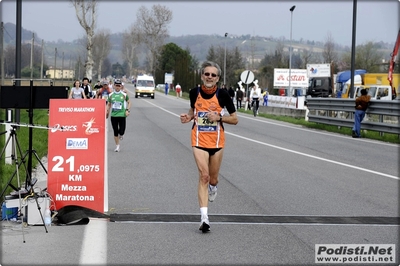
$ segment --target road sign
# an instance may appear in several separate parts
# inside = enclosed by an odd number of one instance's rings
[[[254,80],[254,73],[251,71],[247,70],[242,72],[240,77],[241,81],[245,84],[249,84],[253,82]]]

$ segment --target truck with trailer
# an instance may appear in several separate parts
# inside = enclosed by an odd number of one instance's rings
[[[331,97],[333,90],[333,81],[331,75],[331,64],[307,64],[307,74],[309,78],[309,84],[306,95],[308,97]]]
[[[393,90],[387,78],[387,73],[365,73],[360,75],[356,75],[354,78],[354,90],[353,95],[349,96],[350,80],[345,85],[345,91],[343,95],[342,93],[342,98],[355,98],[360,96],[360,92],[362,88],[368,89],[367,90],[372,99],[383,100],[391,100],[396,98],[395,90]],[[400,79],[400,74],[392,74],[392,84],[398,87]]]
[[[349,94],[351,82],[351,70],[348,70],[337,73],[336,78],[336,97],[339,98],[349,98]],[[362,85],[361,74],[367,73],[367,70],[361,69],[356,69],[354,72],[354,76],[353,80],[354,84],[354,87],[360,86]]]

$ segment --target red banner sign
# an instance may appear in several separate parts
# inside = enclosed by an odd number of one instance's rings
[[[108,198],[106,185],[107,174],[106,176],[105,141],[106,135],[105,100],[98,99],[84,100],[76,100],[50,99],[49,120],[49,126],[52,127],[49,131],[48,144],[48,174],[47,189],[55,202],[57,210],[68,205],[76,205],[92,209],[100,212],[107,211],[108,207]]]

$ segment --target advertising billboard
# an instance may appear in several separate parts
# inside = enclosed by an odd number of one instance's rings
[[[307,70],[305,69],[292,69],[290,70],[291,82],[291,87],[308,87],[308,82],[309,80],[307,74]],[[274,79],[273,86],[276,87],[288,87],[289,85],[289,69],[283,69],[275,68],[274,71]]]
[[[48,141],[48,174],[47,187],[57,209],[61,208],[68,205],[76,205],[92,209],[100,212],[107,211],[108,207],[107,183],[106,160],[105,152],[106,142],[106,117],[105,113],[106,107],[105,100],[101,99],[82,100],[70,99],[61,100],[59,99],[50,100],[49,117],[49,123],[50,127]]]
[[[309,78],[316,77],[330,77],[331,75],[331,68],[330,64],[307,64],[306,69],[307,67],[307,74]]]

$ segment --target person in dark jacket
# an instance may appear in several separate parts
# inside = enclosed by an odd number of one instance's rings
[[[361,96],[357,97],[355,101],[355,108],[354,125],[352,129],[352,137],[354,138],[358,138],[362,135],[360,133],[361,127],[361,123],[365,116],[366,109],[368,108],[370,102],[371,96],[367,94],[367,90],[362,88],[361,92]]]
[[[243,92],[239,87],[236,92],[237,109],[242,108],[242,102],[244,94]]]
[[[232,101],[233,101],[235,96],[235,92],[232,86],[231,85],[228,91],[230,98],[231,96]]]
[[[86,77],[84,77],[82,81],[82,85],[80,86],[84,89],[84,93],[85,93],[87,99],[91,99],[94,96],[92,90],[89,79]]]

